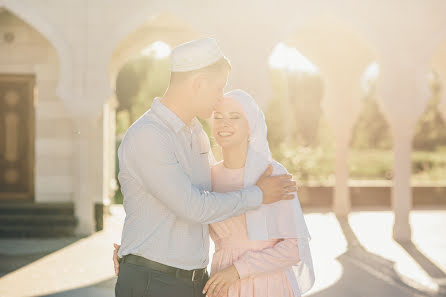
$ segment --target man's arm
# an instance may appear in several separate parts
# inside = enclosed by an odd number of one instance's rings
[[[242,190],[228,193],[219,193],[203,191],[194,186],[176,158],[174,145],[167,135],[154,125],[148,124],[135,130],[129,130],[122,144],[119,153],[120,166],[124,166],[138,181],[146,192],[150,193],[154,197],[159,200],[178,216],[184,219],[205,224],[221,221],[233,216],[237,216],[249,210],[259,207],[262,202],[262,190],[256,186],[248,187]]]

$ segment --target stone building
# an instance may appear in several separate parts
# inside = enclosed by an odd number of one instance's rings
[[[417,1],[357,1],[347,0],[335,1],[229,1],[55,0],[0,0],[0,202],[2,214],[10,224],[1,224],[0,233],[39,234],[39,224],[47,224],[47,232],[54,234],[90,234],[101,228],[103,205],[109,204],[114,190],[114,136],[116,102],[113,91],[117,73],[127,61],[153,42],[160,40],[172,46],[203,36],[215,37],[234,66],[229,86],[246,89],[264,104],[271,94],[269,80],[268,59],[274,46],[284,41],[308,57],[319,68],[324,81],[323,109],[333,128],[337,150],[334,208],[337,213],[346,214],[350,210],[347,163],[348,145],[353,125],[360,109],[360,77],[371,62],[380,64],[380,77],[378,85],[380,107],[390,123],[394,142],[394,166],[393,205],[396,215],[394,236],[401,239],[411,238],[407,215],[411,207],[410,174],[411,139],[416,121],[424,109],[428,96],[427,72],[435,69],[446,86],[446,2],[439,0]],[[443,98],[443,112],[446,118],[446,98]],[[26,215],[28,227],[21,225]]]

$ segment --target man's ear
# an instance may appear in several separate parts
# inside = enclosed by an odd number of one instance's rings
[[[204,73],[197,73],[191,76],[191,86],[194,93],[198,93],[203,87],[206,82],[205,76]]]

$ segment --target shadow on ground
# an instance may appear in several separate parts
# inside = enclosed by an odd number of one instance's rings
[[[30,238],[23,239],[19,238],[1,239],[2,243],[0,253],[0,277],[4,276],[9,273],[21,268],[67,246],[76,242],[84,237],[79,236],[77,237],[70,237],[54,239]]]

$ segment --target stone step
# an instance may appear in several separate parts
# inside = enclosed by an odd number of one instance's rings
[[[28,226],[24,225],[14,226],[8,226],[0,225],[0,238],[28,238],[32,237],[47,238],[61,237],[70,236],[74,236],[74,226],[57,226],[53,225],[43,226]]]
[[[36,215],[40,214],[45,215],[74,215],[74,207],[73,203],[24,203],[2,202],[0,199],[0,215],[6,214],[7,215],[26,215],[24,214]]]
[[[52,237],[73,236],[75,228],[77,224],[77,220],[74,214],[74,207],[73,203],[24,203],[0,202],[0,237],[16,238],[33,237]]]
[[[0,237],[5,238],[30,238],[34,237],[45,238],[50,238],[61,237],[74,236],[74,228],[71,226],[48,226],[44,227],[40,226],[0,226]]]
[[[54,224],[66,226],[75,226],[77,222],[76,218],[72,215],[56,215],[50,214],[52,215],[38,214],[12,215],[0,214],[0,226],[14,226],[18,225],[25,226],[31,225],[35,226],[39,226],[54,225]]]

